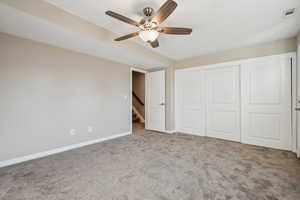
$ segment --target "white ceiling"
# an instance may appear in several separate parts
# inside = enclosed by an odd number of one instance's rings
[[[154,50],[138,38],[132,39],[148,48],[172,59],[179,60],[218,51],[245,46],[253,44],[267,42],[292,37],[296,35],[300,30],[300,0],[236,0],[232,1],[224,0],[174,0],[179,4],[174,13],[169,17],[163,25],[181,27],[189,27],[193,28],[193,32],[191,36],[187,36],[161,35],[159,39],[160,43],[160,47]],[[109,17],[104,14],[106,10],[111,10],[129,17],[138,21],[141,17],[141,11],[145,6],[150,6],[157,10],[165,0],[128,0],[124,1],[116,0],[103,1],[95,0],[46,0],[49,2],[65,10],[81,17],[91,22],[121,35],[133,32],[138,29],[122,22]],[[299,9],[295,16],[288,18],[283,18],[283,11],[295,7]]]
[[[162,61],[167,57],[174,60],[180,60],[192,57],[219,51],[292,37],[296,35],[300,30],[300,0],[241,0],[237,1],[215,0],[174,0],[179,4],[174,13],[164,22],[164,26],[190,27],[194,29],[191,36],[161,35],[159,39],[160,43],[160,47],[156,49],[151,48],[138,37],[130,40],[142,45],[150,51],[154,51],[160,55],[166,56],[161,60],[143,53],[138,53],[132,49],[126,48],[126,45],[117,45],[114,43],[106,43],[83,33],[76,32],[68,27],[61,26],[4,4],[0,2],[0,32],[3,32],[38,41],[96,56],[124,63],[146,69],[162,67],[166,66],[166,62]],[[91,0],[39,0],[43,3],[47,2],[55,5],[59,8],[78,16],[90,22],[120,35],[127,34],[136,31],[137,28],[129,25],[105,15],[105,11],[112,10],[122,14],[138,21],[141,17],[143,7],[150,6],[157,10],[165,0],[111,0],[107,1]],[[283,18],[283,11],[294,6],[298,9],[295,16],[288,18]]]
[[[123,63],[140,68],[149,69],[156,67],[163,67],[165,64],[155,59],[139,55],[120,46],[115,46],[101,42],[86,35],[81,33],[75,32],[65,27],[54,24],[39,18],[20,11],[4,4],[0,3],[0,32],[6,33],[33,40],[68,49],[87,54]]]

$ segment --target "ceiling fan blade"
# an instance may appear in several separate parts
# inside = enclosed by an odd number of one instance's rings
[[[121,37],[115,39],[115,41],[120,41],[128,39],[133,37],[138,36],[139,32],[134,32],[136,33],[132,33]]]
[[[139,27],[140,25],[141,24],[131,19],[121,15],[112,11],[106,11],[105,14],[117,19],[129,24]]]
[[[192,29],[188,28],[184,28],[172,27],[159,27],[158,30],[158,32],[166,34],[184,35],[187,35],[192,33]]]
[[[156,24],[161,24],[175,9],[177,7],[177,3],[172,0],[167,0],[159,9],[155,14],[153,18],[152,17],[152,21],[158,23]]]
[[[153,48],[157,48],[159,45],[159,43],[157,39],[155,41],[151,42],[149,42]]]

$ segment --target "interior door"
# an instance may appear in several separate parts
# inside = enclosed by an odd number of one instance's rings
[[[277,56],[267,57],[246,61],[241,68],[242,82],[241,80],[242,94],[242,142],[245,143],[281,149],[287,150],[291,150],[291,65],[290,56],[281,55]]]
[[[159,71],[148,73],[147,76],[146,86],[147,88],[147,108],[146,129],[158,131],[165,131],[165,71],[161,70],[163,71]]]
[[[175,76],[176,82],[176,129],[181,132],[191,134],[203,136],[205,135],[205,104],[203,96],[204,96],[203,77],[203,70],[196,69],[194,70],[180,70],[176,71],[176,78]]]
[[[206,101],[207,109],[206,113],[207,119],[207,125],[206,132],[207,136],[212,137],[229,140],[235,141],[239,142],[241,137],[240,122],[240,85],[239,66],[225,66],[215,68],[207,69],[205,73],[206,81]]]

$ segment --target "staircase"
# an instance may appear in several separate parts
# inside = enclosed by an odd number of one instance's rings
[[[134,111],[133,109],[132,112],[132,122],[135,123],[140,122],[140,120]]]
[[[144,123],[145,121],[145,119],[143,117],[133,105],[132,110],[132,122],[137,122]]]
[[[145,123],[145,120],[143,115],[141,114],[137,108],[142,108],[140,107],[144,108],[144,104],[138,96],[133,92],[132,91],[132,96],[133,100],[132,105],[132,120],[133,124],[135,122]]]

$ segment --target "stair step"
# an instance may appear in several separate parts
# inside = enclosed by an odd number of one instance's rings
[[[132,110],[132,122],[142,122],[143,119],[139,117],[141,116],[138,115],[138,112],[137,114],[133,108]]]

